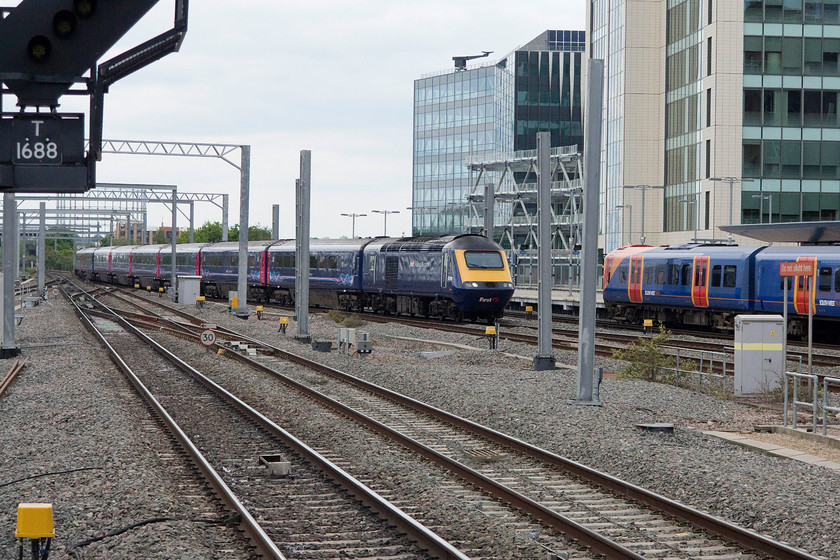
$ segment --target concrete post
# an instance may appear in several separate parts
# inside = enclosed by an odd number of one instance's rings
[[[241,145],[241,170],[240,209],[239,242],[238,283],[237,287],[238,293],[238,303],[236,315],[242,317],[247,317],[249,313],[247,306],[248,285],[247,280],[248,253],[249,207],[250,163],[250,145]]]
[[[297,330],[296,339],[303,342],[311,341],[308,323],[309,289],[310,264],[309,260],[310,224],[311,151],[303,149],[300,153],[300,177],[296,185],[296,275],[295,288],[295,310],[297,321]]]
[[[551,232],[550,228],[551,216],[551,181],[550,152],[550,132],[539,132],[537,136],[537,153],[539,202],[538,209],[538,268],[539,272],[538,297],[538,352],[534,359],[534,371],[555,370],[555,358],[552,352],[552,304],[551,299],[552,283]]]
[[[603,107],[603,87],[604,73],[603,60],[595,59],[589,61],[589,76],[585,120],[584,184],[583,199],[584,215],[582,253],[582,272],[580,296],[578,372],[577,400],[572,402],[576,404],[591,405],[602,405],[601,401],[594,398],[593,389],[595,372],[594,363],[595,337],[596,285],[598,249],[601,134]]]

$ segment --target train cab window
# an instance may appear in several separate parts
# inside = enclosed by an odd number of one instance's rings
[[[819,271],[818,280],[818,291],[827,292],[831,290],[832,270],[831,267],[820,267]]]
[[[655,284],[661,285],[665,284],[666,276],[666,264],[657,264],[655,268]]]
[[[680,269],[679,265],[672,264],[668,266],[668,284],[673,285],[679,285],[680,281]]]
[[[685,286],[689,285],[691,277],[691,265],[687,264],[683,264],[682,267],[681,281],[681,285]]]
[[[737,265],[724,265],[723,282],[723,287],[728,288],[732,288],[736,287],[737,281]]]
[[[626,265],[622,265],[618,268],[617,272],[619,277],[619,283],[622,284],[627,284],[628,269]]]
[[[721,287],[721,277],[722,269],[721,265],[716,265],[712,267],[711,278],[711,285],[714,287]]]
[[[500,270],[504,268],[504,264],[502,258],[502,253],[494,251],[465,251],[464,256],[466,266],[470,269],[477,269]]]

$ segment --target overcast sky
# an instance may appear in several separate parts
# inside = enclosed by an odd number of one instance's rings
[[[412,133],[413,81],[425,74],[453,68],[452,56],[494,51],[489,60],[498,59],[548,29],[584,29],[585,0],[351,0],[246,0],[242,1],[194,0],[190,3],[189,29],[181,50],[114,84],[105,98],[104,138],[117,139],[251,145],[250,224],[271,227],[271,205],[280,204],[280,237],[294,237],[294,181],[299,175],[299,150],[312,150],[311,235],[318,237],[350,236],[351,220],[340,213],[367,213],[356,219],[356,236],[382,235],[384,218],[370,210],[399,210],[400,214],[388,215],[388,235],[411,235]],[[230,193],[230,224],[239,223],[239,171],[218,159],[104,154],[98,166],[98,182],[178,185],[179,192]],[[172,27],[175,0],[162,0],[105,58],[118,54]],[[221,220],[221,212],[207,203],[195,205],[197,224]],[[170,218],[161,204],[150,206],[150,227]],[[60,110],[87,110],[65,96]]]

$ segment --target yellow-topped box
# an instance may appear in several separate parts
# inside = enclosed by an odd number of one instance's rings
[[[19,503],[18,510],[17,525],[15,535],[16,538],[28,538],[32,539],[49,538],[55,537],[53,521],[53,505],[50,503]]]

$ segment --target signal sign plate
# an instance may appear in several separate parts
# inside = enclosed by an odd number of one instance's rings
[[[216,335],[215,331],[208,329],[202,331],[200,336],[201,342],[204,346],[209,347],[216,343]]]
[[[19,116],[13,119],[12,136],[12,163],[19,165],[60,165],[63,161],[63,149],[64,137],[62,129],[63,120],[49,117],[50,116],[28,115],[23,117]]]

